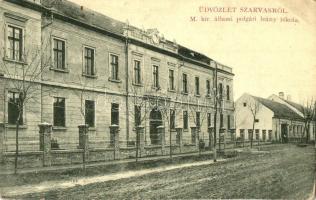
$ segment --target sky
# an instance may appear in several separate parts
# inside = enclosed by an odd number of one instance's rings
[[[316,0],[304,0],[300,1],[292,0],[215,0],[99,0],[70,0],[84,7],[89,8],[116,19],[144,29],[157,28],[164,37],[194,50],[200,52],[217,61],[232,68],[234,75],[234,99],[239,98],[243,93],[247,93],[265,98],[273,94],[284,92],[285,96],[290,95],[293,101],[300,103],[312,98],[316,99]],[[252,12],[254,7],[267,8],[280,8],[287,13],[264,13]],[[241,22],[237,23],[236,19],[244,17],[255,18],[256,21]],[[297,20],[299,22],[280,22],[280,17]],[[214,21],[215,17],[230,18],[234,21]],[[212,12],[200,12],[200,7],[212,8]],[[235,12],[224,12],[230,8],[236,8]],[[201,21],[201,17],[210,19],[208,21]],[[192,16],[196,17],[197,21],[191,21]],[[261,17],[270,21],[261,21]],[[245,12],[241,12],[240,8],[244,8]],[[275,18],[275,22],[271,21]]]

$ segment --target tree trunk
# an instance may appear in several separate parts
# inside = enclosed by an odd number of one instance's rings
[[[171,129],[170,127],[169,130],[169,137],[170,149],[170,153],[169,151],[170,155],[170,158],[172,158],[172,141],[171,134],[172,136]]]
[[[310,121],[307,122],[306,133],[306,143],[310,142],[309,141],[309,135],[310,129],[309,131],[310,125]]]
[[[306,131],[307,127],[307,123],[305,120],[304,125],[304,129],[302,134],[301,135],[301,142],[302,144],[304,140],[304,136],[306,135],[304,135]],[[306,142],[307,142],[307,141],[306,140]]]
[[[255,118],[253,121],[253,124],[251,136],[251,142],[250,140],[251,143],[250,145],[252,149],[253,145],[253,139],[255,124]]]
[[[138,162],[138,158],[139,144],[139,132],[137,131],[140,131],[136,129],[136,162]]]
[[[215,107],[214,123],[214,145],[213,152],[214,152],[213,154],[214,158],[214,162],[218,161],[217,160],[216,143],[216,129],[217,115],[217,104],[215,101],[216,106]]]
[[[19,144],[19,137],[18,139],[19,133],[19,128],[20,122],[19,124],[20,118],[21,113],[19,111],[18,117],[16,121],[16,147],[15,158],[14,167],[15,165],[14,170],[14,174],[17,174],[18,160]]]

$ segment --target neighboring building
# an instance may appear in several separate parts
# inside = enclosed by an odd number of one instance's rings
[[[278,96],[274,94],[269,97],[269,99],[283,104],[287,106],[292,110],[302,117],[302,118],[306,119],[307,116],[304,116],[308,114],[307,108],[300,104],[291,101],[291,96],[288,95],[286,99],[284,96],[284,92],[279,92],[279,96]],[[307,139],[311,141],[314,140],[315,140],[316,126],[316,116],[314,116],[314,117],[309,124],[310,125],[306,125]],[[292,126],[289,126],[289,132],[290,134],[294,134],[296,133],[298,128],[296,124],[292,124]],[[304,127],[305,129],[305,125],[304,123]]]
[[[244,137],[245,140],[250,140],[251,133],[254,132],[253,136],[254,140],[259,139],[263,141],[274,141],[285,142],[296,141],[300,140],[303,134],[304,130],[304,118],[301,113],[300,113],[287,104],[281,99],[275,95],[272,95],[269,99],[253,96],[249,94],[245,93],[236,101],[236,133],[237,137]],[[253,125],[254,117],[253,113],[257,113],[255,115],[254,131],[253,130]]]
[[[4,144],[5,151],[13,151],[15,147],[14,123],[18,96],[15,92],[14,85],[19,76],[9,76],[16,72],[21,73],[21,68],[35,65],[32,59],[36,55],[40,55],[35,62],[43,68],[49,66],[36,79],[35,83],[36,87],[33,98],[24,106],[20,129],[20,150],[38,150],[39,144],[38,124],[43,121],[53,124],[53,140],[62,149],[76,149],[78,145],[78,124],[89,124],[89,132],[90,148],[108,147],[111,143],[109,127],[112,123],[120,126],[120,145],[127,147],[135,145],[135,125],[141,125],[145,127],[145,145],[159,145],[161,139],[157,134],[157,126],[162,125],[166,126],[166,133],[170,128],[174,133],[176,127],[183,127],[183,142],[190,145],[195,139],[189,127],[200,126],[201,132],[200,139],[204,139],[208,145],[207,127],[213,125],[214,109],[214,78],[215,66],[218,70],[218,86],[222,99],[222,112],[218,116],[218,126],[224,127],[228,130],[234,126],[233,77],[232,69],[219,63],[204,55],[161,37],[156,29],[151,29],[145,31],[113,19],[65,0],[61,1],[44,0],[40,1],[22,0],[6,0],[0,2],[0,25],[5,28],[5,36],[0,39],[0,47],[6,51],[1,54],[3,61],[0,66],[0,84],[0,101],[0,122],[5,124]],[[34,74],[39,73],[39,68],[34,68]],[[169,133],[164,140],[168,141]]]

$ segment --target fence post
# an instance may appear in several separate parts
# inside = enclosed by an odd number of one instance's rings
[[[88,134],[89,130],[89,126],[85,124],[78,126],[79,130],[79,149],[82,149],[83,151],[83,166],[85,170],[85,164],[86,162],[89,158],[89,139]]]
[[[219,133],[219,147],[221,147],[221,143],[223,143],[224,148],[223,152],[225,149],[225,128],[221,127],[223,128],[220,128]],[[222,152],[222,150],[223,149],[219,148],[219,151]]]
[[[183,147],[183,138],[182,140],[183,136],[183,131],[182,133],[183,129],[180,127],[176,127],[177,137],[177,144],[179,144],[179,149],[181,154]]]
[[[51,166],[51,139],[52,125],[44,122],[38,125],[39,126],[40,142],[40,150],[43,151],[43,166]]]
[[[114,144],[114,160],[119,159],[120,159],[120,152],[119,137],[119,133],[120,131],[119,126],[114,124],[115,125],[112,125],[108,128],[110,128],[110,133],[113,134]]]
[[[159,126],[157,127],[157,131],[161,141],[161,149],[162,155],[165,155],[165,130],[164,126],[160,125],[162,126]]]
[[[145,148],[144,132],[144,127],[142,126],[137,126],[136,129],[136,135],[137,133],[136,138],[137,138],[136,141],[136,147],[137,145],[136,152],[136,160],[137,162],[137,158],[140,157],[145,154],[145,150],[144,146]],[[138,153],[139,151],[139,155]]]
[[[4,138],[5,140],[4,134],[5,132],[4,127],[4,123],[0,123],[0,162],[1,164],[4,160],[5,144]]]

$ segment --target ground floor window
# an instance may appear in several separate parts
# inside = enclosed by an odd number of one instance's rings
[[[266,130],[262,130],[262,140],[265,141],[266,139]]]
[[[54,126],[58,126],[65,127],[65,98],[56,97],[54,98],[53,109],[53,124]]]
[[[200,112],[196,112],[196,126],[199,127],[200,127],[201,123],[200,125]]]
[[[139,126],[140,124],[141,126],[141,106],[136,105],[134,108],[134,115],[135,127]]]
[[[273,140],[272,139],[272,130],[269,130],[268,135],[269,133],[268,138],[269,136],[269,141]]]
[[[253,131],[252,129],[248,129],[248,140],[251,140]]]
[[[85,124],[89,125],[89,127],[95,127],[95,102],[90,100],[86,100],[85,103]]]
[[[112,103],[111,106],[111,125],[119,125],[119,104],[115,103]]]
[[[256,140],[259,140],[259,136],[260,138],[259,133],[259,129],[257,129],[255,130],[256,136]]]
[[[170,129],[175,129],[175,110],[171,109],[170,112]]]
[[[188,112],[187,111],[183,111],[183,129],[188,129]]]
[[[19,97],[19,93],[15,92],[8,92],[8,123],[11,124],[16,124],[16,122],[18,118],[19,112],[19,101],[20,103]],[[19,124],[22,125],[23,123],[23,109],[21,109],[21,116],[19,120]]]
[[[240,131],[240,138],[243,139],[244,139],[245,130],[243,129],[238,130]]]
[[[208,127],[211,127],[211,123],[212,125],[211,120],[211,113],[207,113],[207,123]]]

